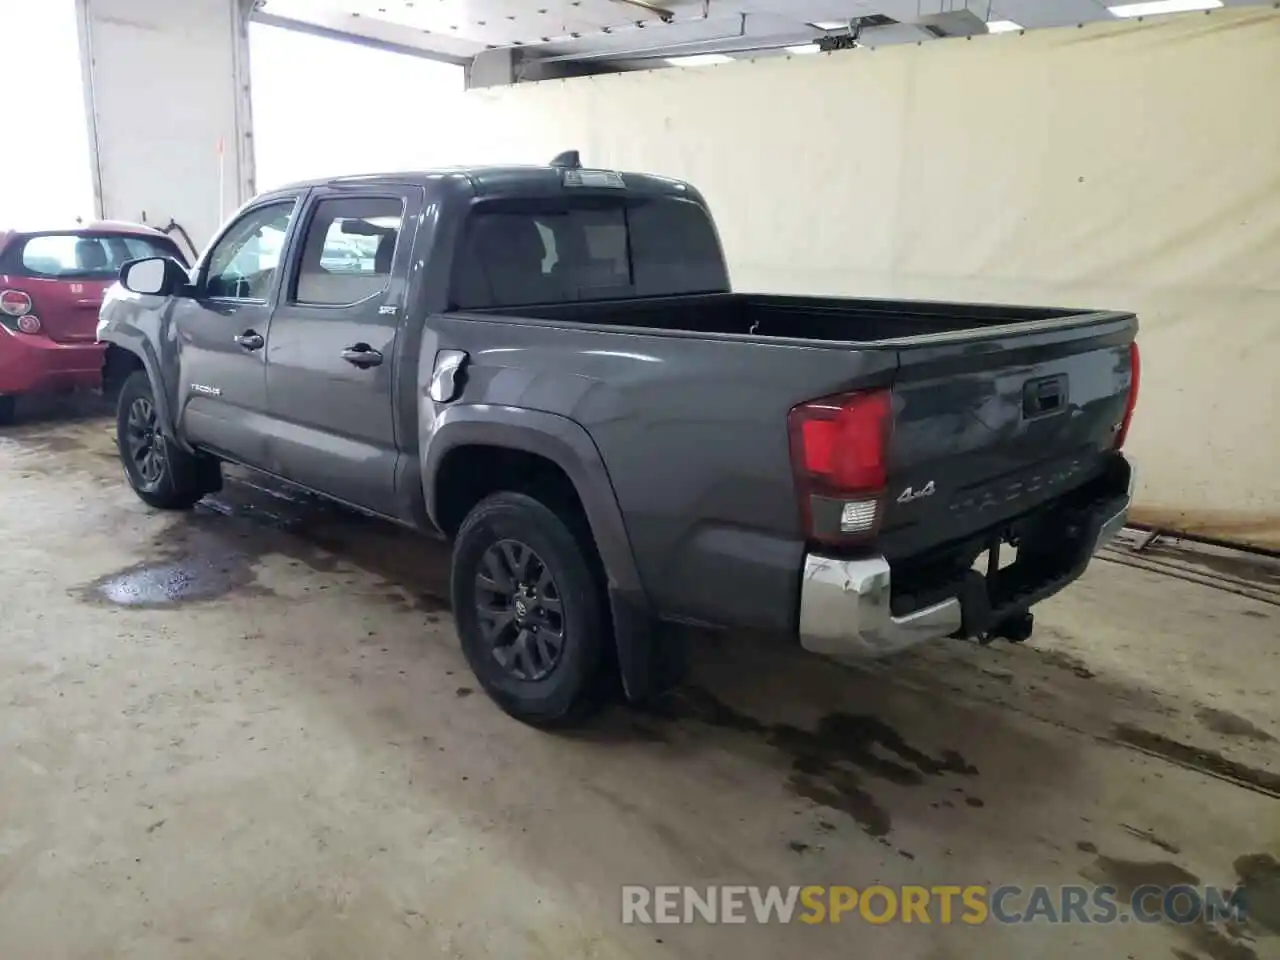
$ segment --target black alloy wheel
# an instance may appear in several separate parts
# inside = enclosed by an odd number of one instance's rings
[[[475,605],[481,630],[494,658],[503,669],[518,681],[535,681],[546,679],[559,664],[566,640],[566,627],[561,596],[550,570],[542,559],[528,544],[505,538],[493,544],[483,553],[476,579]]]
[[[161,411],[146,372],[138,370],[132,373],[121,386],[117,404],[116,435],[117,447],[127,481],[139,498],[152,507],[171,510],[189,509],[206,494],[221,489],[221,466],[216,459],[186,450],[166,437]]]
[[[604,581],[588,528],[572,507],[547,494],[547,503],[522,492],[506,491],[488,495],[470,511],[455,537],[450,594],[459,637],[466,660],[488,695],[503,709],[522,721],[544,727],[561,727],[582,721],[599,705],[610,688],[604,681],[609,661],[604,652],[612,643]]]
[[[149,485],[157,484],[164,475],[167,463],[166,451],[164,438],[159,429],[158,417],[152,400],[144,396],[138,396],[133,399],[128,411],[126,438],[126,451],[142,480]]]

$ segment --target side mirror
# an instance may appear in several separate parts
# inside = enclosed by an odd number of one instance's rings
[[[122,266],[120,274],[120,283],[127,290],[136,294],[160,296],[172,296],[181,293],[188,284],[188,273],[173,259],[162,257],[153,257],[128,262]]]

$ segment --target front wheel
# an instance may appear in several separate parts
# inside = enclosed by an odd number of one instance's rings
[[[540,501],[520,493],[499,493],[482,500],[465,519],[454,544],[451,591],[455,618],[464,653],[481,686],[502,709],[518,719],[539,726],[563,726],[582,718],[598,700],[608,628],[598,580],[594,575],[589,550],[559,515]]]
[[[117,408],[117,444],[127,481],[139,498],[152,507],[170,510],[187,510],[214,488],[209,482],[210,473],[220,470],[216,461],[206,461],[177,447],[164,436],[154,395],[148,376],[144,371],[136,371],[127,378],[120,390]]]

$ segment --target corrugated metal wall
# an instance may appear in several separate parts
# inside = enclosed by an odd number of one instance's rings
[[[1142,315],[1143,392],[1129,447],[1142,468],[1138,519],[1232,541],[1280,549],[1280,107],[1280,12],[1256,9],[821,56],[527,85],[469,93],[448,134],[460,144],[458,160],[545,161],[564,148],[580,148],[588,165],[652,171],[693,180],[705,190],[716,212],[739,289],[1042,303],[1134,309]]]
[[[224,217],[254,193],[254,185],[245,0],[183,0],[182,4],[142,0],[76,0],[82,69],[94,166],[94,187],[99,214],[113,219],[146,220],[163,228],[174,217],[200,246],[209,241]]]

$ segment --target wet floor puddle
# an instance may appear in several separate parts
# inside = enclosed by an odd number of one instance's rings
[[[1175,740],[1168,737],[1127,724],[1119,724],[1114,728],[1111,739],[1115,742],[1144,752],[1181,766],[1247,787],[1280,799],[1280,774],[1246,765],[1226,757],[1216,751]]]
[[[102,599],[113,604],[132,607],[159,607],[211,600],[225,595],[237,588],[249,585],[234,567],[218,567],[197,558],[156,565],[145,564],[107,577],[91,585],[91,589]]]
[[[221,493],[209,497],[157,535],[144,551],[147,560],[95,580],[84,588],[81,596],[93,601],[134,608],[160,608],[212,601],[233,593],[266,592],[257,582],[254,566],[265,555],[282,555],[291,565],[333,575],[353,566],[378,577],[371,597],[428,613],[430,620],[447,607],[448,551],[427,537],[331,504],[305,493],[242,480],[232,475]]]
[[[1275,737],[1249,720],[1229,711],[1210,707],[1203,707],[1196,711],[1196,718],[1210,731],[1229,737],[1239,737],[1260,742],[1275,742]]]
[[[1207,958],[1211,960],[1258,960],[1255,945],[1259,939],[1280,934],[1280,861],[1270,854],[1252,854],[1238,857],[1233,864],[1237,877],[1235,888],[1223,891],[1223,898],[1242,907],[1243,921],[1181,916],[1185,922],[1163,921],[1188,949],[1173,948],[1172,955],[1181,960]],[[1094,883],[1114,887],[1118,903],[1129,903],[1138,891],[1148,888],[1168,891],[1180,887],[1201,889],[1201,879],[1178,864],[1168,861],[1132,861],[1097,854],[1093,862],[1080,871],[1081,876]],[[1175,905],[1175,909],[1189,911],[1193,904],[1188,900],[1185,904]],[[1092,844],[1080,843],[1079,850],[1096,852]],[[1148,908],[1157,910],[1148,899]]]
[[[790,758],[790,770],[785,784],[792,793],[825,808],[841,811],[852,817],[866,834],[882,840],[893,828],[889,810],[867,788],[865,778],[879,779],[900,786],[918,786],[932,778],[950,774],[970,778],[979,771],[955,750],[943,750],[934,756],[910,745],[897,731],[876,716],[834,712],[823,717],[812,731],[784,723],[767,723],[731,707],[698,687],[684,687],[665,699],[655,708],[658,716],[668,720],[695,722],[757,736]],[[965,795],[964,804],[971,807],[984,806],[980,798]]]
[[[81,595],[87,599],[119,606],[138,608],[159,608],[211,601],[235,592],[261,594],[266,592],[257,584],[253,564],[256,557],[249,551],[235,548],[234,540],[184,522],[178,529],[170,528],[167,538],[155,544],[155,556],[123,570],[102,577],[83,588]]]

